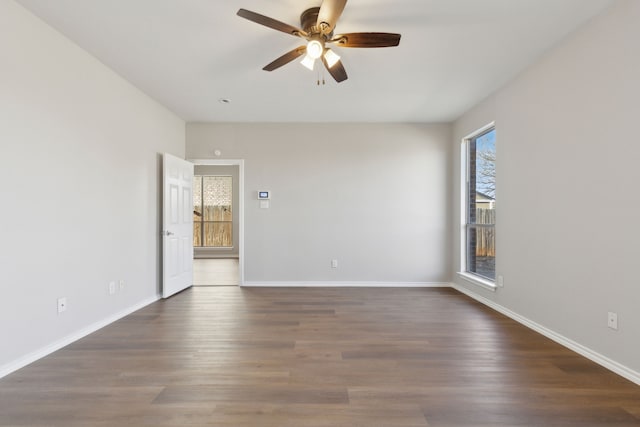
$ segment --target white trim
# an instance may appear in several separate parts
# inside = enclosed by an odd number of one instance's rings
[[[461,185],[460,192],[460,233],[459,238],[460,248],[460,269],[463,273],[458,273],[463,279],[492,291],[495,291],[495,284],[475,277],[471,274],[465,272],[467,265],[467,233],[469,224],[467,224],[467,204],[469,197],[470,164],[469,153],[469,144],[470,140],[484,133],[488,133],[491,128],[495,129],[495,121],[493,121],[463,137],[461,141],[461,166],[460,181]]]
[[[248,287],[377,287],[400,288],[425,288],[450,287],[450,283],[442,282],[389,282],[367,281],[326,282],[322,281],[246,281],[243,286]]]
[[[487,131],[493,127],[495,127],[495,121],[492,121],[486,125],[474,131],[466,136],[462,138],[463,142],[465,141],[473,138],[480,134],[481,134]]]
[[[84,337],[142,308],[159,300],[161,296],[156,294],[156,296],[148,298],[132,306],[85,327],[50,344],[4,365],[0,367],[0,378],[1,378],[26,366]]]
[[[239,213],[238,236],[238,248],[239,270],[239,284],[241,287],[244,283],[244,269],[244,248],[245,218],[244,220],[245,200],[244,163],[244,159],[187,159],[188,161],[198,165],[230,166],[239,165],[239,196],[238,207]]]
[[[537,332],[598,364],[623,377],[639,385],[640,385],[640,373],[609,358],[562,335],[508,309],[488,299],[474,293],[465,288],[452,282],[451,287],[485,305],[505,315],[523,325]]]
[[[459,266],[460,270],[466,270],[466,242],[467,238],[466,233],[467,199],[469,183],[469,166],[467,160],[469,156],[469,147],[466,139],[463,139],[462,144],[460,162],[461,160],[460,193],[460,214],[459,218],[460,222],[459,235]]]
[[[468,282],[481,287],[488,290],[495,292],[497,287],[495,283],[491,280],[485,279],[479,276],[465,272],[457,272],[458,276],[462,279]]]

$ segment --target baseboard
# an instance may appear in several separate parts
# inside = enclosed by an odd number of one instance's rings
[[[159,300],[161,296],[154,296],[138,303],[128,308],[83,328],[65,337],[7,364],[0,366],[0,378],[18,370],[86,336],[126,316],[150,304]]]
[[[469,290],[454,283],[450,283],[451,287],[485,305],[501,313],[523,325],[570,349],[617,374],[639,385],[640,385],[640,373],[625,366],[603,355],[535,322],[508,309],[488,299],[476,294]]]
[[[245,287],[382,287],[405,288],[422,288],[445,287],[450,287],[450,283],[438,282],[388,282],[366,281],[342,281],[338,282],[328,281],[246,281],[240,286]]]

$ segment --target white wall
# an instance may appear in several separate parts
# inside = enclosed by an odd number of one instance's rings
[[[640,25],[640,1],[623,0],[570,37],[518,78],[456,122],[454,130],[455,152],[453,156],[456,195],[453,210],[459,213],[459,159],[461,138],[492,120],[497,122],[497,272],[504,276],[504,287],[493,294],[456,278],[457,285],[484,297],[591,351],[631,370],[640,380],[640,281],[636,269],[640,255],[637,219],[640,211],[640,193],[636,190],[640,178],[638,132],[640,113]],[[607,328],[607,311],[618,312],[620,328],[617,332]],[[459,246],[453,249],[454,272],[459,265]],[[454,242],[459,242],[459,228],[454,225]]]
[[[2,238],[0,248],[0,282],[3,307],[0,313],[0,376],[30,360],[46,347],[50,349],[92,326],[155,298],[159,287],[159,196],[160,153],[165,151],[184,157],[185,123],[145,95],[11,0],[0,1],[0,181]],[[107,293],[108,281],[125,280],[125,289],[112,296]],[[68,311],[57,316],[56,299],[63,296],[68,298]]]
[[[212,158],[214,149],[222,150],[222,158],[245,158],[245,279],[247,284],[358,283],[382,282],[388,284],[438,283],[450,281],[450,201],[451,149],[450,125],[389,124],[197,124],[187,124],[187,158]],[[272,190],[271,209],[259,209],[257,190]],[[339,259],[339,268],[331,269],[331,259]]]

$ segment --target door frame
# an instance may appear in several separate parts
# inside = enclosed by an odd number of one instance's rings
[[[238,207],[239,213],[238,222],[238,253],[239,275],[239,286],[243,286],[244,282],[244,210],[245,199],[244,182],[244,159],[186,159],[195,165],[228,166],[238,166],[239,170],[239,177],[238,181],[239,193]]]

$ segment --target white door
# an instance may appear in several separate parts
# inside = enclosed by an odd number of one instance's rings
[[[191,286],[193,282],[193,198],[192,194],[193,176],[193,164],[166,153],[163,156],[163,274],[162,297],[166,298]]]

